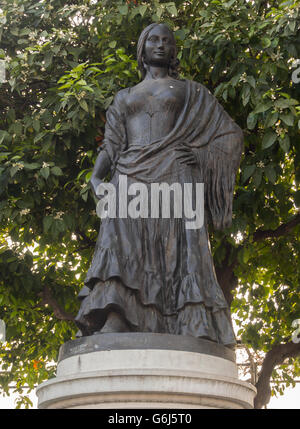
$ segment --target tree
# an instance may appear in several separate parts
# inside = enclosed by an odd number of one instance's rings
[[[300,343],[291,340],[295,328],[293,321],[300,318],[299,294],[300,290],[299,236],[300,228],[300,150],[299,139],[300,117],[300,90],[294,61],[299,58],[300,2],[228,0],[196,1],[87,0],[7,0],[0,3],[0,57],[6,64],[6,80],[0,84],[0,317],[7,325],[7,342],[0,347],[1,368],[8,371],[1,375],[2,389],[8,393],[8,386],[13,380],[20,395],[19,405],[30,406],[27,396],[21,394],[24,384],[31,388],[53,375],[59,346],[74,336],[77,330],[73,320],[79,306],[76,298],[91,260],[99,227],[94,200],[88,185],[98,146],[102,143],[106,110],[118,89],[136,84],[139,80],[136,59],[136,43],[141,30],[152,21],[164,21],[175,30],[182,77],[204,83],[244,131],[245,149],[236,185],[232,228],[222,232],[211,232],[213,254],[218,278],[236,322],[238,340],[263,355],[262,369],[257,384],[256,408],[269,403],[271,377],[294,385],[294,377],[300,374]],[[272,393],[283,392],[283,388],[274,386]]]

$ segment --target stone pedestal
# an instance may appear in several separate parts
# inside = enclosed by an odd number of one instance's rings
[[[47,381],[37,387],[38,407],[50,409],[58,408],[135,409],[142,408],[158,409],[225,408],[252,408],[256,389],[250,384],[239,380],[233,351],[212,342],[191,337],[160,334],[127,333],[125,334],[99,334],[68,342],[61,347],[56,378]]]

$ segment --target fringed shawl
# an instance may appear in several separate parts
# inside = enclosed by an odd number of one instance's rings
[[[126,136],[125,108],[127,89],[120,91],[116,96],[114,102],[107,111],[107,118],[104,147],[113,164],[113,171],[133,178],[137,181],[148,183],[159,182],[172,179],[172,174],[176,170],[177,175],[180,165],[176,159],[178,155],[177,149],[182,145],[187,146],[194,152],[198,163],[197,181],[202,180],[205,185],[205,201],[208,216],[215,229],[222,229],[230,226],[232,217],[232,202],[236,173],[239,165],[243,147],[243,135],[241,129],[230,117],[212,94],[201,84],[186,80],[186,86],[185,103],[174,127],[168,135],[145,146],[132,145],[128,147]]]

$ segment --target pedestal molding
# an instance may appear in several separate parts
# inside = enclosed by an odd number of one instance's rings
[[[256,391],[252,385],[238,379],[236,365],[231,361],[214,356],[190,352],[166,350],[139,350],[114,350],[82,354],[64,359],[58,365],[57,377],[38,386],[37,393],[40,408],[154,408],[253,408],[253,401]]]
[[[235,354],[234,350],[217,343],[207,340],[190,336],[150,333],[112,333],[108,334],[97,334],[68,341],[60,347],[58,362],[75,355],[85,354],[98,351],[138,349],[145,350],[152,349],[161,350],[184,351],[205,354],[222,358],[235,362]]]

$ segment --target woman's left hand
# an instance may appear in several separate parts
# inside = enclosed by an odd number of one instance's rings
[[[195,155],[191,149],[187,146],[183,144],[181,144],[180,147],[176,148],[175,151],[179,152],[179,153],[176,159],[180,162],[178,163],[189,165],[196,165],[197,163],[197,161]]]

